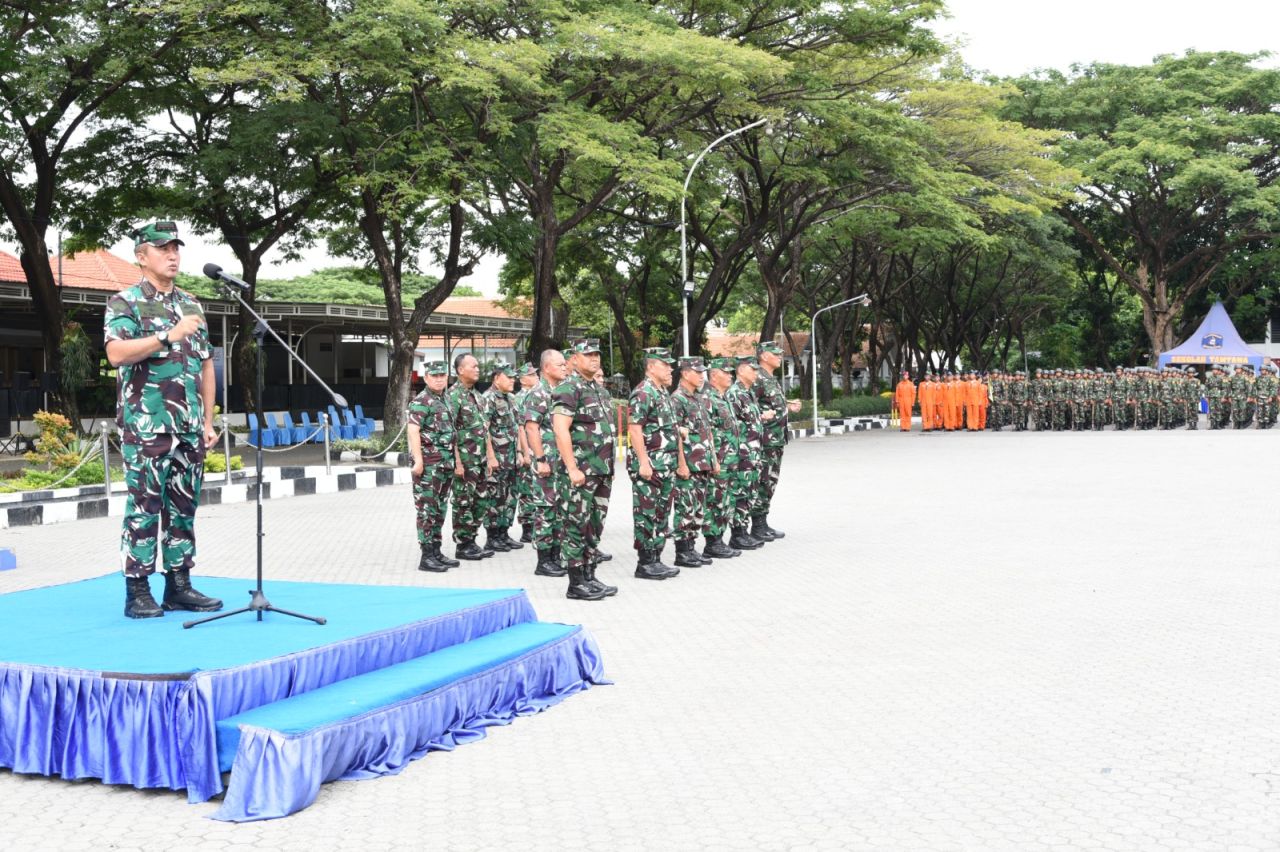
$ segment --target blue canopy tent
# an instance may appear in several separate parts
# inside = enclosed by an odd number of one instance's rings
[[[1206,317],[1195,332],[1179,346],[1160,354],[1157,365],[1162,368],[1169,365],[1249,364],[1257,374],[1268,357],[1251,348],[1243,341],[1222,304],[1215,301]]]

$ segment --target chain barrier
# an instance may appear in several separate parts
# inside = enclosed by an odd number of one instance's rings
[[[401,430],[388,444],[384,450],[374,455],[365,458],[364,460],[372,460],[377,459],[385,455],[393,449],[397,444],[400,438],[407,430],[407,421],[402,426]]]
[[[316,428],[302,440],[294,444],[284,447],[273,448],[259,447],[246,441],[246,446],[255,449],[260,449],[265,453],[277,453],[289,451],[310,442],[312,438],[320,434],[325,427],[321,426]]]
[[[25,491],[38,490],[50,490],[55,488],[72,477],[75,473],[89,461],[99,456],[100,452],[99,447],[95,445],[87,454],[82,457],[78,463],[73,469],[60,479],[49,485],[43,485],[36,489],[22,489],[11,486],[4,482],[0,482],[0,488],[14,493]]]

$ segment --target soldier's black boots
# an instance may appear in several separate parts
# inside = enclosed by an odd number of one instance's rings
[[[613,596],[617,594],[618,590],[616,586],[609,585],[604,583],[597,578],[595,574],[595,567],[590,565],[585,568],[585,573],[588,584],[604,592],[605,596]]]
[[[752,525],[750,531],[750,536],[764,543],[775,541],[775,536],[769,532],[762,516],[757,516],[752,519]]]
[[[657,552],[650,550],[643,550],[638,552],[638,562],[635,574],[636,578],[655,580],[663,580],[678,575],[679,569],[662,563]]]
[[[502,541],[506,545],[508,550],[518,550],[523,548],[523,544],[519,541],[510,537],[509,532],[509,527],[502,528],[498,531]]]
[[[613,559],[613,555],[593,548],[592,553],[592,560],[593,564],[599,564],[603,562],[611,561]]]
[[[505,552],[512,549],[505,540],[500,530],[493,528],[487,528],[485,548],[497,552]]]
[[[421,547],[421,555],[418,567],[418,571],[434,572],[438,573],[447,571],[450,568],[436,559],[434,550],[431,544],[423,544]]]
[[[568,570],[569,578],[569,584],[566,597],[570,599],[591,601],[600,600],[606,597],[605,591],[590,583],[584,570],[582,567]]]
[[[522,524],[521,529],[521,534],[518,540],[523,543],[532,543],[532,524]]]
[[[730,547],[741,550],[752,550],[760,548],[764,543],[748,534],[745,525],[744,527],[734,527],[729,543]]]
[[[165,574],[165,586],[162,608],[167,611],[180,610],[198,612],[214,612],[222,609],[223,601],[203,595],[191,586],[189,570],[172,570]]]
[[[774,528],[768,523],[767,515],[762,515],[760,519],[764,531],[772,535],[776,539],[780,539],[785,537],[785,533]]]
[[[546,551],[538,551],[538,559],[535,574],[541,576],[558,577],[562,577],[566,575],[567,571],[556,559],[554,550],[548,550]]]
[[[129,618],[144,618],[161,617],[164,613],[160,606],[156,603],[151,593],[148,577],[126,577],[126,603],[124,613]]]
[[[675,565],[679,567],[700,567],[704,564],[702,558],[696,553],[692,540],[677,540],[675,544],[676,554]]]
[[[478,561],[485,558],[485,552],[472,540],[458,543],[455,550],[456,559],[470,561]]]
[[[447,568],[452,568],[459,567],[460,563],[459,561],[445,556],[441,550],[441,544],[438,542],[433,542],[431,546],[432,550],[432,554],[436,561]]]
[[[716,537],[706,536],[706,544],[703,550],[703,556],[715,559],[722,559],[735,557],[741,555],[741,552],[728,547],[719,536]]]

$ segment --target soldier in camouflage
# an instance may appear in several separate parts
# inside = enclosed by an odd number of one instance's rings
[[[789,414],[797,412],[801,406],[799,400],[788,401],[779,382],[773,374],[782,363],[782,350],[774,341],[760,341],[756,348],[760,369],[753,389],[764,429],[760,471],[760,481],[752,516],[751,536],[766,541],[785,537],[785,533],[770,526],[768,519],[772,499],[776,489],[788,433]]]
[[[661,562],[661,555],[667,536],[667,525],[673,503],[676,476],[686,477],[689,472],[682,459],[679,427],[668,390],[671,381],[673,360],[667,348],[653,347],[644,350],[645,379],[633,390],[629,400],[627,469],[632,482],[634,545],[638,555],[635,576],[642,579],[663,580],[678,575],[679,569]]]
[[[479,362],[470,352],[458,354],[454,360],[454,370],[458,380],[445,392],[445,403],[455,430],[453,500],[453,538],[456,546],[455,555],[457,559],[473,561],[493,556],[494,550],[477,546],[475,539],[484,517],[484,507],[481,502],[485,478],[499,466],[487,429],[487,405],[475,387],[480,375]]]
[[[518,474],[525,466],[525,459],[520,449],[519,431],[512,394],[515,383],[515,367],[501,360],[494,365],[489,388],[483,395],[487,413],[487,425],[490,441],[498,465],[486,477],[482,497],[487,547],[497,551],[511,551],[523,548],[523,544],[510,538],[509,529],[514,520]]]
[[[1229,379],[1227,385],[1232,427],[1236,429],[1247,428],[1252,417],[1253,389],[1252,369],[1242,364],[1237,364],[1233,374]]]
[[[756,500],[764,435],[764,428],[753,388],[758,375],[758,360],[754,357],[739,359],[736,370],[737,379],[725,394],[740,427],[742,440],[738,468],[732,484],[732,515],[731,524],[733,531],[729,546],[740,550],[760,548],[767,539],[756,538],[749,530],[748,526]]]
[[[711,558],[730,558],[742,555],[741,551],[726,545],[722,539],[730,525],[732,509],[731,496],[740,461],[741,434],[738,422],[725,395],[733,383],[736,370],[736,359],[723,357],[711,360],[708,380],[711,387],[705,391],[713,433],[713,441],[717,463],[716,473],[709,484],[706,509],[705,543],[702,555]]]
[[[512,404],[519,428],[517,432],[519,451],[527,462],[517,470],[516,493],[518,507],[516,517],[521,525],[521,534],[518,540],[523,543],[531,543],[533,530],[533,510],[530,502],[533,498],[533,467],[531,462],[532,456],[525,432],[522,416],[524,401],[531,389],[537,385],[539,380],[537,368],[533,364],[525,363],[519,368],[519,380],[521,389],[515,394]]]
[[[563,529],[560,511],[560,495],[564,489],[564,468],[560,461],[553,428],[553,391],[566,377],[567,366],[562,352],[550,348],[540,355],[541,380],[526,393],[520,409],[519,416],[529,451],[531,477],[529,491],[533,545],[537,554],[536,575],[562,578],[567,573],[558,558],[561,537]]]
[[[707,528],[707,504],[719,466],[714,439],[709,392],[705,388],[707,368],[700,357],[683,357],[679,363],[679,385],[670,397],[681,435],[681,457],[688,474],[677,477],[675,484],[674,519],[677,567],[695,567],[712,562],[711,556],[700,555],[696,550],[697,536]]]
[[[419,571],[443,572],[459,565],[457,561],[444,557],[440,549],[449,493],[454,479],[454,427],[443,397],[448,375],[448,366],[446,361],[432,361],[425,364],[426,386],[410,403],[406,428],[408,448],[413,461],[412,468],[413,493],[417,525],[417,534],[421,553]]]
[[[104,333],[108,361],[118,370],[117,424],[122,432],[122,453],[128,490],[121,539],[121,557],[126,586],[125,615],[131,618],[160,617],[165,610],[218,611],[223,602],[198,593],[189,583],[195,559],[194,519],[200,496],[205,451],[218,439],[212,425],[215,390],[212,350],[202,306],[193,296],[175,287],[182,243],[173,222],[153,222],[134,231],[135,253],[143,280],[111,297],[105,310]],[[165,574],[163,609],[150,592],[149,577],[156,569],[158,525],[164,525],[160,570]]]
[[[597,549],[609,503],[614,467],[614,415],[611,397],[594,379],[600,368],[600,349],[598,339],[581,340],[573,347],[572,374],[553,390],[553,427],[557,448],[565,469],[560,504],[563,515],[563,556],[569,577],[566,596],[571,599],[596,600],[616,593],[616,587],[604,584],[595,577],[594,553]]]

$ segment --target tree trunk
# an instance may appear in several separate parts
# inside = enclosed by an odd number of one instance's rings
[[[533,258],[534,288],[533,323],[529,349],[537,353],[549,348],[561,349],[565,348],[569,318],[568,306],[560,296],[556,276],[556,258],[559,240],[554,213],[539,215],[540,227],[536,240]]]

